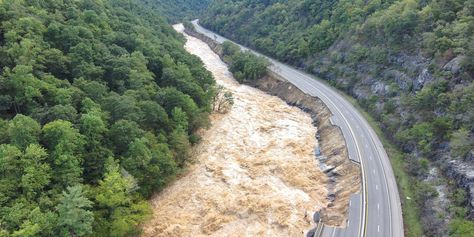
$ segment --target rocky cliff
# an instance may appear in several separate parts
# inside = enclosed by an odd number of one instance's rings
[[[320,67],[314,67],[314,61],[303,62],[301,66],[316,75],[328,81],[335,86],[356,98],[369,113],[377,119],[386,136],[394,143],[402,144],[395,135],[397,128],[401,126],[413,126],[417,122],[422,123],[426,116],[442,117],[451,112],[434,105],[432,116],[425,111],[426,107],[417,111],[411,106],[407,106],[408,103],[420,103],[418,98],[422,98],[426,90],[436,87],[440,76],[432,73],[433,62],[431,58],[424,56],[420,53],[413,55],[401,53],[388,57],[388,66],[361,61],[353,65],[335,61],[332,57],[323,58],[317,63]],[[474,219],[474,168],[473,149],[464,157],[457,157],[452,154],[452,146],[446,137],[440,138],[433,137],[428,142],[430,151],[423,153],[417,144],[410,143],[401,145],[403,151],[409,155],[413,161],[407,159],[408,165],[417,166],[417,162],[421,161],[423,157],[428,156],[432,162],[428,165],[439,167],[446,177],[455,181],[451,185],[451,189],[458,188],[466,190],[466,206],[469,210],[468,218]],[[458,91],[469,86],[470,81],[460,64],[466,57],[461,55],[437,63],[437,67],[441,68],[444,76],[453,78],[446,83],[446,93],[441,93],[444,97],[450,91]],[[332,46],[330,55],[337,55],[341,61],[348,57],[352,49],[347,42],[341,41]],[[461,92],[467,99],[455,98],[459,95],[448,95],[453,100],[473,100],[466,92]],[[473,143],[474,138],[471,133],[466,139],[466,143]],[[469,117],[472,111],[465,111],[463,115],[454,115],[458,118],[462,116]],[[430,212],[434,215],[445,215],[449,212],[445,206],[442,214]],[[422,172],[416,172],[423,180],[428,174]],[[437,182],[445,182],[442,177],[438,177]],[[439,96],[431,99],[438,100]],[[465,121],[471,119],[461,118]],[[445,193],[440,196],[448,195]]]

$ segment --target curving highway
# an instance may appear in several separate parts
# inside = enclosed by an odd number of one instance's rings
[[[400,199],[395,179],[388,156],[375,132],[363,117],[338,91],[306,73],[267,57],[272,64],[269,69],[287,80],[309,95],[319,97],[329,108],[333,115],[332,120],[333,124],[340,126],[343,132],[351,159],[360,164],[362,176],[362,189],[360,193],[353,195],[350,202],[349,215],[346,228],[336,228],[325,226],[322,230],[321,236],[328,237],[351,237],[355,236],[382,237],[404,237],[402,215]],[[219,42],[223,42],[227,39],[200,26],[197,19],[193,23],[197,31]],[[250,50],[244,46],[238,45],[244,50]],[[257,55],[262,55],[250,49]]]

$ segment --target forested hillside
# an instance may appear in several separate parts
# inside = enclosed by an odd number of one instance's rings
[[[142,3],[134,0],[75,0],[2,0],[0,4],[0,172],[0,236],[131,236],[138,232],[138,224],[152,212],[145,199],[172,179],[186,160],[191,145],[200,139],[194,132],[199,128],[207,125],[214,85],[214,80],[198,58],[185,52],[183,37],[177,33],[160,17]]]
[[[449,234],[455,236],[470,236],[474,230],[474,181],[471,172],[474,168],[474,15],[474,0],[372,0],[364,1],[342,0],[321,1],[309,0],[214,0],[200,20],[202,25],[268,55],[301,68],[320,77],[356,98],[360,105],[376,119],[386,136],[402,152],[403,170],[411,176],[408,181],[398,177],[404,208],[405,220],[409,236],[437,236]],[[415,224],[421,216],[421,224]]]
[[[212,0],[139,0],[156,11],[165,16],[170,23],[177,23],[181,22],[185,19],[191,20],[197,18],[197,16],[207,8],[209,3]]]

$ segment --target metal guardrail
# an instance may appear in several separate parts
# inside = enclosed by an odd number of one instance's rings
[[[322,236],[324,225],[324,224],[321,219],[320,212],[315,212],[313,215],[313,220],[316,224],[316,227],[310,230],[306,233],[306,237],[318,237]]]
[[[312,236],[317,237],[318,237],[322,236],[324,225],[322,222],[320,222],[317,227],[314,235]]]

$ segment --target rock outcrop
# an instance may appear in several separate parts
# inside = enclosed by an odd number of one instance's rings
[[[442,165],[443,170],[448,177],[456,181],[457,185],[462,188],[466,190],[467,194],[467,198],[468,206],[470,210],[468,216],[470,219],[474,219],[474,162],[468,160],[466,161],[462,161],[454,159],[449,159],[451,160],[446,159],[446,160]],[[473,151],[469,156],[474,157]]]
[[[443,70],[453,72],[451,73],[455,74],[455,75],[459,73],[461,69],[461,63],[465,58],[465,56],[461,55],[454,58],[443,66]]]

